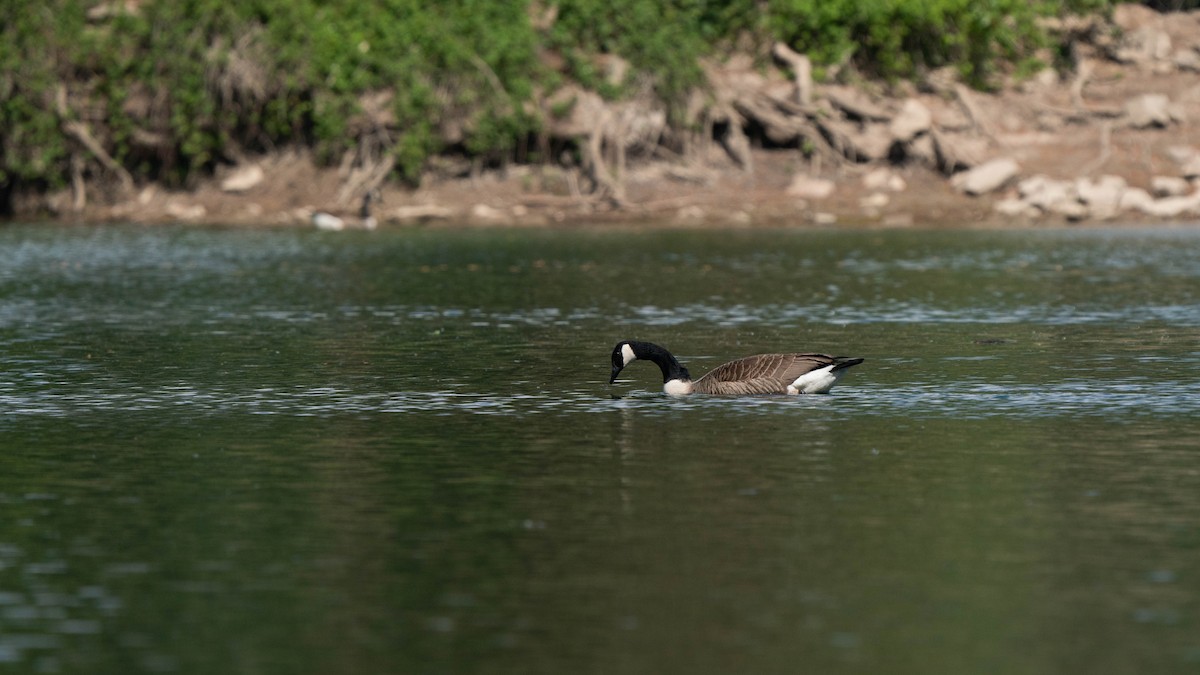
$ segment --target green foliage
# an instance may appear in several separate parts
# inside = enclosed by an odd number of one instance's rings
[[[983,87],[1000,64],[1020,60],[1046,43],[1046,37],[1037,24],[1037,18],[1076,10],[1103,9],[1108,3],[1101,0],[988,0],[981,2],[974,0],[770,0],[770,29],[794,48],[811,55],[820,63],[835,63],[850,59],[867,73],[887,78],[908,77],[919,69],[955,65],[967,81]]]
[[[147,1],[136,14],[119,14],[91,26],[83,18],[92,1],[58,0],[30,5],[20,0],[0,0],[0,185],[46,181],[58,183],[66,176],[70,149],[55,109],[55,92],[59,86],[72,86],[71,103],[105,111],[101,118],[85,120],[107,141],[109,153],[144,176],[184,184],[238,148],[260,149],[293,142],[312,144],[321,156],[334,160],[358,143],[359,97],[376,91],[392,91],[393,113],[402,133],[393,150],[402,173],[413,177],[439,142],[437,121],[443,114],[459,114],[476,133],[466,140],[471,148],[502,148],[534,126],[520,104],[531,97],[536,74],[535,37],[522,4],[481,0],[452,0],[431,6],[417,0],[383,0],[367,3],[328,3],[317,0],[254,0],[238,4],[221,0]],[[132,144],[136,131],[166,139],[167,146],[148,153]],[[74,89],[88,90],[83,102]]]
[[[608,2],[597,2],[593,0],[566,0],[559,4],[559,15],[550,38],[557,48],[567,53],[575,76],[587,86],[602,87],[605,81],[603,75],[595,72],[591,62],[593,55],[614,54],[628,59],[636,70],[648,72],[657,77],[660,92],[669,96],[698,81],[700,73],[697,57],[703,53],[703,44],[699,35],[691,28],[695,18],[678,3],[649,0],[612,0]]]
[[[82,9],[74,2],[65,3],[64,12],[15,0],[1,0],[0,5],[0,187],[22,182],[59,184],[66,173],[67,151],[55,105],[59,84],[70,69],[63,66],[79,59],[81,23]]]
[[[763,46],[778,38],[814,58],[818,67],[850,59],[863,73],[889,78],[908,77],[924,68],[954,65],[972,82],[983,86],[1000,67],[1031,68],[1033,49],[1046,44],[1036,18],[1076,10],[1106,10],[1110,0],[526,0],[379,0],[337,4],[322,0],[144,0],[137,12],[88,21],[86,12],[102,4],[92,0],[0,0],[0,196],[17,186],[58,186],[69,174],[72,153],[87,155],[63,134],[63,121],[84,121],[110,154],[137,176],[184,184],[236,154],[290,144],[306,144],[331,163],[375,132],[360,106],[366,96],[390,92],[391,146],[400,174],[415,179],[429,155],[451,141],[467,154],[495,158],[509,152],[538,125],[528,111],[531,100],[568,77],[613,99],[647,83],[668,106],[680,106],[689,90],[702,82],[701,61],[749,44]],[[620,55],[631,67],[624,79],[612,79],[603,57]],[[559,54],[566,72],[549,72],[538,53]],[[543,15],[554,6],[556,20],[536,29],[529,17]],[[68,108],[58,109],[65,89]]]
[[[619,95],[623,84],[609,82],[595,68],[594,58],[598,55],[613,54],[627,59],[635,72],[652,76],[655,92],[668,103],[673,102],[701,80],[700,58],[715,53],[743,33],[761,33],[763,14],[757,0],[665,0],[563,0],[558,3],[558,18],[548,38],[549,44],[566,56],[572,74],[577,80],[611,98]]]

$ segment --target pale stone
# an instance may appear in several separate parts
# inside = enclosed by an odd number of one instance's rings
[[[1191,72],[1195,72],[1200,71],[1200,55],[1193,49],[1181,49],[1175,55],[1173,59],[1174,64],[1180,69]]]
[[[1112,11],[1112,22],[1125,33],[1131,33],[1148,26],[1153,27],[1161,24],[1161,15],[1154,10],[1139,3],[1117,3]]]
[[[1067,181],[1052,179],[1043,175],[1037,175],[1018,182],[1017,187],[1018,193],[1025,202],[1040,209],[1049,210],[1052,205],[1066,201],[1074,201],[1078,198],[1074,185]]]
[[[886,126],[882,124],[867,124],[857,131],[846,131],[846,139],[850,148],[857,157],[869,161],[883,160],[889,156],[894,141]]]
[[[1094,181],[1088,178],[1081,178],[1076,181],[1075,190],[1080,201],[1087,205],[1091,211],[1092,217],[1100,219],[1108,219],[1116,216],[1121,209],[1120,203],[1123,195],[1127,188],[1127,183],[1122,177],[1113,175],[1105,175]]]
[[[1144,25],[1134,30],[1126,33],[1114,54],[1116,60],[1123,63],[1143,65],[1157,61],[1164,61],[1170,58],[1172,47],[1171,38],[1166,32],[1153,25]]]
[[[1063,216],[1070,220],[1080,220],[1094,214],[1094,210],[1089,201],[1080,192],[1081,187],[1092,199],[1099,199],[1101,190],[1086,179],[1076,181],[1056,180],[1040,174],[1018,182],[1018,193],[1025,204],[1045,212]],[[1101,209],[1106,211],[1115,210],[1115,199],[1111,206]]]
[[[955,188],[969,195],[979,195],[989,193],[999,189],[1016,177],[1020,169],[1018,163],[1010,158],[999,158],[987,162],[969,170],[959,173],[952,177],[951,182]]]
[[[258,164],[240,167],[220,182],[220,189],[225,192],[238,193],[247,191],[258,185],[264,180],[265,176],[264,172]]]
[[[1139,205],[1139,210],[1150,215],[1167,218],[1177,217],[1189,213],[1193,213],[1200,209],[1200,192],[1187,196],[1169,197],[1152,201]]]
[[[1004,216],[1032,218],[1038,216],[1040,213],[1039,209],[1018,198],[1014,198],[1010,197],[996,202],[993,206],[994,210]]]
[[[880,192],[874,192],[869,195],[859,200],[860,206],[865,209],[870,210],[876,210],[881,209],[890,203],[890,198],[887,194]]]
[[[863,187],[869,190],[877,190],[883,188],[891,175],[891,171],[886,168],[876,168],[863,175],[862,182]]]
[[[1183,165],[1200,156],[1200,152],[1195,147],[1188,145],[1172,145],[1165,150],[1168,157],[1178,164]]]
[[[174,201],[167,204],[166,209],[167,214],[174,218],[182,220],[195,220],[204,217],[207,212],[206,208],[202,205],[197,204],[189,205]]]
[[[1164,94],[1145,94],[1129,100],[1124,107],[1129,125],[1135,128],[1164,127],[1168,126],[1173,120],[1170,99]]]
[[[988,150],[988,142],[985,138],[968,136],[963,134],[935,133],[930,134],[933,140],[938,164],[942,171],[949,173],[962,169],[968,169],[982,163]]]
[[[471,216],[476,219],[493,221],[504,219],[504,213],[498,209],[484,204],[477,204],[471,208]]]
[[[906,189],[907,185],[903,178],[888,168],[877,168],[864,175],[862,179],[862,183],[864,188],[875,191],[882,190],[886,190],[894,192],[899,192]]]
[[[393,208],[386,213],[386,219],[406,222],[450,218],[454,212],[448,208],[435,205],[412,205]]]
[[[1124,178],[1114,175],[1103,175],[1094,180],[1086,177],[1078,179],[1075,185],[1076,191],[1082,201],[1089,204],[1100,203],[1108,200],[1119,201],[1120,194],[1128,187]]]
[[[938,164],[938,154],[932,135],[928,135],[919,136],[905,147],[906,155],[922,163],[931,167],[936,167]]]
[[[838,85],[824,87],[821,93],[830,103],[851,117],[869,121],[887,121],[892,117],[887,110],[873,102],[862,90],[853,87]]]
[[[1119,206],[1121,210],[1143,210],[1154,202],[1154,198],[1145,189],[1134,187],[1129,187],[1122,194],[1119,201]]]
[[[889,129],[892,138],[901,143],[907,143],[917,136],[926,132],[931,128],[932,120],[932,113],[926,106],[917,99],[911,98],[905,100],[900,109],[890,122]]]
[[[1181,163],[1181,174],[1186,178],[1191,179],[1200,177],[1200,155],[1196,155],[1186,161]]]
[[[1076,200],[1061,200],[1050,205],[1047,211],[1063,216],[1069,220],[1076,221],[1086,218],[1090,213],[1089,207]]]
[[[941,103],[932,110],[932,124],[942,131],[969,131],[973,125],[971,119],[956,105]]]
[[[1024,199],[1027,199],[1042,192],[1051,180],[1051,179],[1043,174],[1035,174],[1019,181],[1016,186],[1018,194]]]
[[[1155,197],[1172,197],[1181,196],[1191,192],[1191,186],[1188,180],[1182,177],[1174,176],[1154,176],[1151,181],[1151,190]]]
[[[807,199],[823,199],[831,195],[836,190],[836,184],[831,180],[799,175],[794,177],[787,190],[787,195]]]

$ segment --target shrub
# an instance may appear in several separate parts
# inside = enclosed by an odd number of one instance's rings
[[[919,69],[955,65],[966,80],[977,86],[986,86],[999,64],[1018,60],[1045,44],[1046,37],[1037,25],[1037,18],[1072,11],[1102,9],[1109,3],[1099,0],[1033,0],[871,0],[771,0],[769,13],[772,32],[799,51],[808,53],[820,63],[828,64],[851,60],[868,74],[888,78],[909,77]]]
[[[682,105],[687,92],[701,81],[701,60],[748,44],[783,40],[823,65],[851,59],[863,73],[890,78],[907,77],[924,68],[955,64],[969,81],[983,85],[1002,63],[1023,60],[1046,40],[1037,26],[1038,16],[1109,7],[1108,0],[541,0],[447,0],[436,3],[413,0],[331,3],[320,0],[144,0],[137,11],[88,22],[86,12],[97,7],[95,0],[50,0],[40,3],[0,0],[0,210],[16,187],[43,189],[62,184],[70,173],[72,146],[62,132],[63,121],[85,121],[110,154],[139,177],[184,184],[239,154],[289,144],[307,144],[330,163],[377,134],[361,116],[360,99],[375,92],[390,92],[397,134],[385,140],[401,175],[415,179],[427,157],[449,142],[468,155],[496,158],[511,153],[516,143],[536,130],[537,121],[526,111],[536,92],[556,87],[564,75],[616,98],[632,83],[649,86],[669,107]],[[618,54],[631,64],[632,78],[610,83],[596,72],[597,55]],[[558,52],[567,72],[549,72],[538,59],[539,51]],[[555,5],[558,18],[548,27],[534,28],[529,17]]]

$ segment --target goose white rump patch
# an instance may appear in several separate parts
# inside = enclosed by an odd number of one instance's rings
[[[831,365],[811,371],[800,376],[787,387],[787,394],[803,394],[826,393],[840,380],[846,369],[835,371]]]

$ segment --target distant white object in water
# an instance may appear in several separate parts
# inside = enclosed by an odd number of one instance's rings
[[[382,198],[378,190],[372,189],[365,192],[359,211],[359,226],[370,231],[376,229],[378,222],[371,212],[371,204],[373,200],[382,203]],[[325,231],[341,231],[347,228],[347,223],[343,218],[324,212],[314,212],[311,217],[312,224],[318,229]]]
[[[314,226],[321,230],[328,231],[342,231],[345,227],[345,221],[341,218],[325,212],[316,212],[312,214],[311,220]]]

